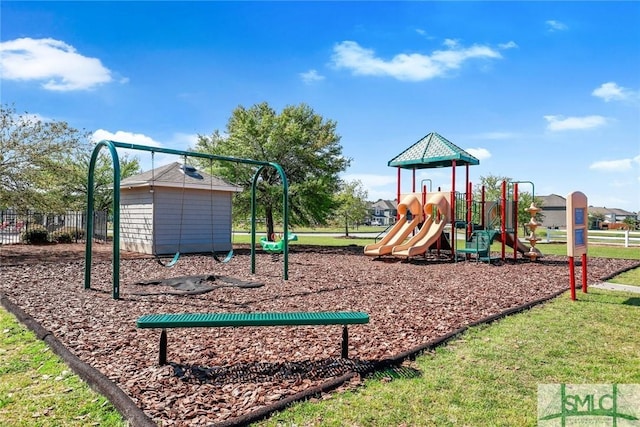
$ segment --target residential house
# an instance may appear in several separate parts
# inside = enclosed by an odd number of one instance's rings
[[[397,215],[397,203],[394,201],[379,199],[378,201],[370,203],[369,212],[369,223],[372,225],[382,225],[387,226],[395,223]]]
[[[542,224],[544,227],[556,229],[566,227],[566,198],[556,194],[551,194],[546,196],[536,196],[536,199],[540,199],[542,205],[538,207],[542,209],[541,214],[543,215]]]

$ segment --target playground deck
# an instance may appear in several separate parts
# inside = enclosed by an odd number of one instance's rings
[[[184,256],[174,269],[164,269],[152,259],[122,259],[121,301],[111,299],[111,269],[107,250],[95,258],[93,290],[83,291],[83,253],[64,248],[64,256],[53,253],[65,244],[50,248],[54,263],[47,263],[48,255],[42,247],[37,257],[11,256],[12,248],[4,245],[0,254],[0,292],[50,331],[72,352],[115,382],[156,422],[182,426],[234,421],[302,392],[315,389],[354,371],[368,371],[376,362],[418,349],[457,329],[509,309],[547,297],[568,288],[567,258],[549,256],[538,262],[500,263],[451,262],[433,259],[411,262],[372,260],[362,254],[362,248],[314,248],[297,246],[290,259],[290,280],[282,281],[280,264],[267,254],[258,255],[258,275],[250,276],[248,251],[238,250],[230,262],[222,265],[205,256]],[[369,314],[370,323],[350,326],[349,361],[340,361],[341,328],[306,326],[267,328],[190,328],[171,331],[167,366],[157,365],[158,331],[136,328],[136,318],[147,313],[219,312],[237,313],[299,311],[361,311]],[[228,281],[205,294],[177,295],[163,286],[132,284],[156,278],[196,274],[211,274],[265,284],[256,288],[238,288]],[[635,261],[589,259],[589,283],[597,283],[602,277],[639,263]],[[32,260],[25,266],[20,259]]]

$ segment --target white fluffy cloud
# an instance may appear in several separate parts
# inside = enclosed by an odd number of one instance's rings
[[[325,77],[319,74],[316,69],[312,69],[306,72],[302,73],[299,74],[299,75],[304,83],[307,84],[311,84],[325,79]]]
[[[409,54],[403,53],[395,55],[391,60],[385,60],[377,56],[374,50],[365,48],[354,41],[344,41],[335,45],[332,59],[334,67],[352,70],[353,75],[388,76],[405,81],[422,81],[446,75],[449,71],[460,68],[464,63],[472,59],[499,59],[503,57],[498,50],[488,46],[478,45],[467,47],[462,46],[455,40],[447,39],[444,43],[445,49],[433,51],[430,55],[415,53]],[[516,47],[515,43],[511,42],[501,45],[507,49]]]
[[[60,91],[88,90],[113,80],[110,70],[103,66],[99,59],[81,55],[74,47],[61,41],[49,38],[42,39],[20,38],[0,43],[0,73],[3,79],[25,81],[33,80],[42,82],[42,87],[47,90]]]
[[[601,98],[606,102],[619,100],[620,101],[626,100],[632,98],[634,94],[634,92],[626,88],[622,87],[618,85],[614,82],[608,82],[603,84],[599,87],[593,90],[592,95]]]
[[[465,148],[465,151],[473,156],[479,160],[482,160],[487,159],[491,157],[491,153],[487,149],[483,148]]]
[[[546,23],[548,30],[548,31],[552,32],[559,31],[564,31],[568,29],[567,25],[559,21],[555,20],[547,20]]]
[[[640,166],[640,154],[637,157],[631,158],[615,160],[599,161],[592,163],[588,168],[595,170],[611,172],[623,172],[628,171],[632,169],[634,165]]]
[[[593,115],[581,117],[566,117],[559,115],[547,115],[543,117],[548,121],[547,129],[553,131],[575,130],[596,128],[597,127],[603,126],[607,123],[607,119],[605,117],[597,115]]]
[[[103,129],[97,129],[92,135],[92,139],[94,142],[98,142],[102,140],[108,140],[127,143],[156,147],[160,147],[162,144],[154,140],[150,137],[143,134],[127,132],[125,131],[118,131],[114,133]]]

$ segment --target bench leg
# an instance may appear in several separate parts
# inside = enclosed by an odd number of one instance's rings
[[[347,325],[343,325],[342,338],[342,346],[341,357],[345,359],[349,358],[348,357],[348,330]]]
[[[162,329],[161,336],[160,335],[159,356],[159,364],[164,366],[167,362],[167,336],[166,329]]]

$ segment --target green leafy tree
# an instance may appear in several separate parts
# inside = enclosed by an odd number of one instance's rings
[[[0,209],[13,208],[21,212],[29,210],[51,213],[85,209],[89,162],[94,145],[90,143],[90,132],[76,130],[64,122],[43,120],[31,114],[17,114],[13,108],[2,105],[0,113],[1,126],[0,139]],[[106,153],[100,153],[95,171],[96,195],[96,209],[100,210],[111,209],[112,199],[113,171],[110,158]],[[125,156],[120,158],[121,178],[125,178],[139,172],[140,168],[138,159]]]
[[[200,136],[195,149],[199,152],[279,163],[285,171],[289,185],[290,226],[302,226],[324,224],[337,205],[334,195],[340,190],[339,174],[348,167],[351,161],[343,156],[339,136],[336,132],[336,123],[317,115],[308,105],[286,106],[279,115],[265,102],[246,108],[239,106],[234,110],[227,124],[225,137],[217,129],[209,136]],[[264,168],[259,179],[256,196],[258,214],[264,217],[268,236],[273,236],[276,221],[282,221],[282,188],[278,173],[272,168]],[[226,162],[214,162],[212,172],[235,184],[243,187],[245,191],[236,195],[234,202],[234,217],[247,218],[250,213],[250,196],[251,182],[256,166]],[[200,160],[201,166],[207,167],[208,162]]]
[[[67,159],[88,141],[88,133],[79,131],[60,121],[45,121],[29,113],[17,114],[13,107],[2,105],[0,109],[0,208],[13,208],[23,212],[29,209],[52,212],[59,212],[66,209],[66,185],[70,172]]]
[[[623,221],[624,224],[627,224],[630,230],[637,230],[640,225],[640,221],[633,217],[625,217],[625,218]]]
[[[503,181],[512,182],[512,178],[492,175],[480,177],[480,183],[475,186],[473,199],[480,202],[482,189],[483,185],[485,189],[485,200],[488,202],[496,202],[501,200],[502,194],[502,185]],[[543,204],[540,198],[533,198],[531,193],[525,191],[521,191],[520,187],[518,193],[517,221],[526,235],[530,231],[526,225],[530,221],[531,217],[530,213],[526,210],[530,207],[532,202],[535,202],[535,206],[541,209]],[[543,211],[539,211],[535,217],[536,221],[541,222],[544,217]],[[508,187],[511,194],[513,198],[513,183]]]
[[[73,209],[82,210],[86,208],[88,188],[88,176],[90,160],[94,146],[90,146],[76,152],[72,158],[67,159],[69,171],[71,171],[66,184],[68,206],[73,206]],[[98,156],[94,170],[94,209],[112,213],[113,201],[113,168],[111,156],[103,150]],[[138,158],[126,154],[119,156],[120,168],[120,180],[142,172]]]
[[[345,236],[349,237],[349,224],[357,223],[363,221],[367,215],[368,211],[367,192],[363,187],[362,182],[358,180],[343,182],[341,190],[336,196],[337,207],[335,211],[335,215],[339,222],[344,224]]]

